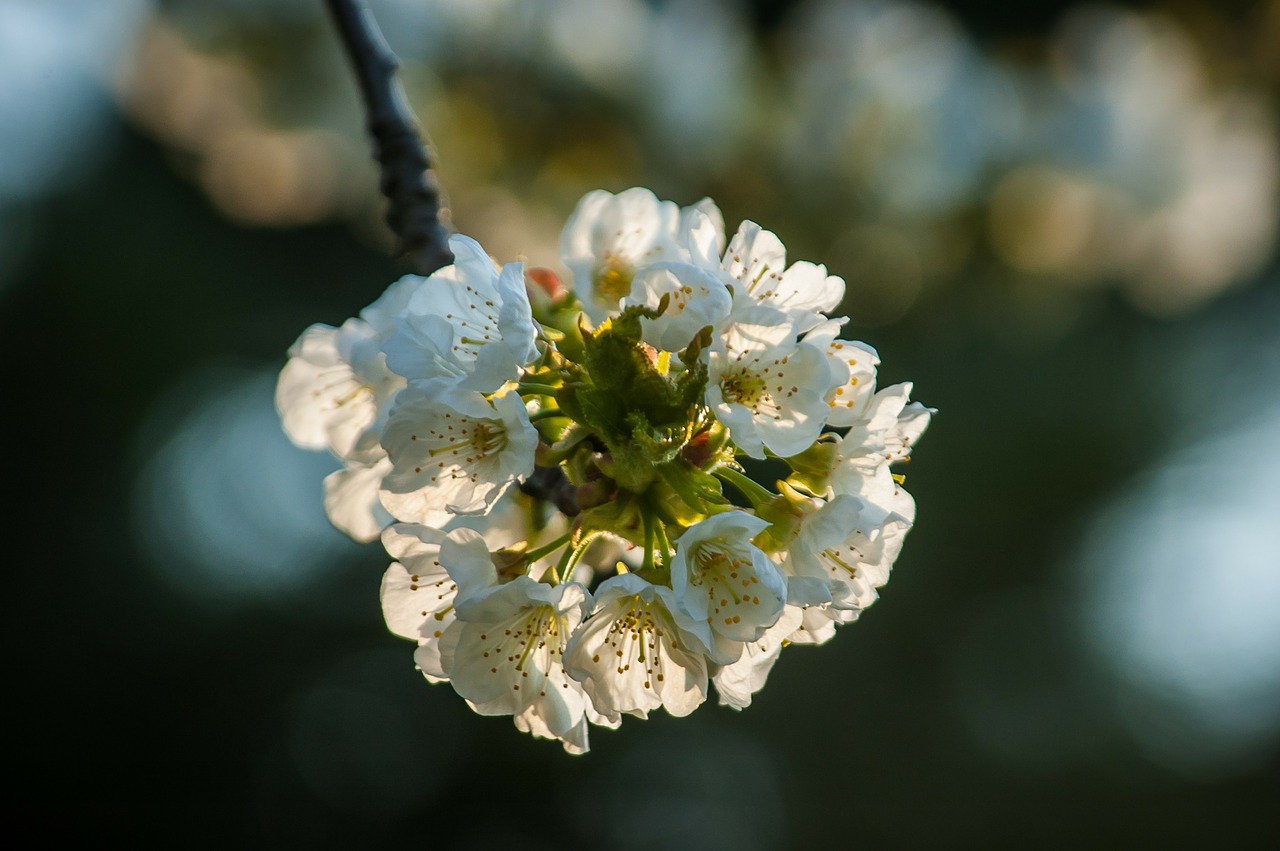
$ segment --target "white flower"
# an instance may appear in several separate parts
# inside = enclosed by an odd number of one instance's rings
[[[927,427],[933,411],[917,403],[907,403],[913,384],[906,382],[884,388],[875,393],[861,416],[841,441],[839,454],[842,462],[864,469],[905,460],[909,456],[911,448]]]
[[[489,399],[479,392],[462,389],[443,380],[412,382],[399,396],[383,432],[383,443],[394,467],[384,480],[381,495],[384,506],[398,519],[438,526],[454,513],[484,513],[518,477],[532,474],[537,435],[520,396],[512,390]]]
[[[456,691],[481,715],[517,715],[517,726],[534,733],[565,740],[566,749],[577,752],[586,750],[586,697],[580,685],[565,674],[562,657],[570,635],[578,626],[588,606],[591,594],[577,582],[551,586],[520,575],[511,582],[458,597],[455,620],[441,641],[442,662]]]
[[[377,436],[394,397],[406,382],[388,369],[380,350],[381,341],[393,330],[394,317],[425,280],[408,275],[387,289],[379,299],[338,328],[317,324],[307,329],[290,350],[290,358],[281,372],[276,391],[276,404],[286,433],[300,447],[316,449],[329,448],[346,466],[326,480],[326,511],[335,526],[360,542],[373,540],[389,520],[378,501],[376,471],[382,471],[385,456]]]
[[[708,683],[705,642],[696,634],[700,627],[705,633],[705,624],[692,623],[679,609],[671,588],[654,585],[629,572],[607,580],[597,588],[595,611],[575,632],[565,653],[565,668],[574,679],[580,680],[595,709],[610,720],[616,720],[624,713],[647,717],[648,712],[662,706],[673,716],[686,716],[706,699]]]
[[[339,329],[318,323],[307,328],[289,350],[290,359],[283,368],[276,388],[276,404],[284,429],[293,442],[304,448],[327,448],[345,460],[368,429],[376,423],[405,381],[388,369],[380,352],[380,343],[393,330],[393,317],[425,280],[408,275],[387,289],[379,299],[362,310],[360,316],[346,320]]]
[[[876,369],[880,361],[877,351],[861,341],[837,339],[836,335],[846,320],[842,317],[825,321],[804,335],[803,340],[824,350],[826,354],[830,376],[829,386],[823,397],[830,408],[827,425],[836,428],[845,428],[853,425],[863,417],[875,391]]]
[[[392,633],[419,640],[420,647],[414,659],[432,682],[448,679],[439,661],[437,641],[453,619],[452,606],[458,586],[474,590],[493,585],[498,581],[496,561],[517,562],[524,549],[552,541],[563,533],[568,523],[560,514],[541,523],[540,505],[514,488],[497,501],[491,514],[454,517],[449,531],[408,523],[392,525],[381,534],[384,546],[396,561],[384,576],[382,596],[384,615]],[[535,579],[554,565],[556,558],[551,554],[526,566]]]
[[[590,191],[580,201],[566,223],[561,236],[561,258],[572,274],[574,287],[588,316],[597,322],[618,311],[620,300],[630,292],[633,277],[639,268],[657,261],[686,259],[676,242],[681,213],[676,203],[660,200],[648,189],[634,187],[615,195],[603,190]]]
[[[914,520],[915,511],[913,499],[894,479],[889,469],[890,464],[906,460],[912,447],[927,427],[933,411],[917,403],[907,403],[912,386],[910,382],[883,388],[870,399],[861,415],[838,444],[831,477],[831,493],[856,495],[894,511],[909,521]]]
[[[365,464],[358,461],[347,461],[344,468],[327,475],[323,483],[325,511],[331,523],[338,529],[357,541],[367,542],[375,539],[394,520],[382,505],[378,495],[383,479],[393,469],[390,461],[382,451],[372,464]]]
[[[840,494],[830,501],[812,500],[811,511],[800,518],[797,535],[788,547],[783,569],[792,576],[825,582],[831,599],[824,608],[843,614],[831,614],[840,623],[849,622],[878,598],[877,589],[888,581],[891,568],[900,551],[902,540],[911,524],[909,519],[848,494]]]
[[[847,475],[848,482],[860,488],[858,494],[838,493],[828,502],[814,498],[811,503],[817,509],[801,518],[798,532],[786,551],[783,566],[792,587],[812,592],[824,582],[831,599],[822,602],[812,595],[804,602],[802,624],[787,639],[793,643],[822,644],[831,638],[837,625],[850,623],[878,599],[878,589],[886,583],[914,520],[915,506],[911,496],[896,483],[885,460],[869,477],[858,467]]]
[[[525,285],[523,263],[510,263],[499,270],[475,240],[456,234],[448,240],[456,262],[436,272],[413,295],[395,320],[395,329],[381,345],[391,370],[408,379],[451,378],[467,389],[492,392],[507,381],[517,378],[522,368],[536,356],[536,330]]]
[[[798,332],[804,332],[826,319],[822,314],[837,307],[844,295],[845,283],[841,277],[828,275],[825,266],[799,260],[787,268],[785,247],[776,235],[751,221],[743,221],[715,268],[733,288],[735,300],[735,314],[762,305],[777,309],[795,321]],[[696,262],[708,262],[704,251],[693,251]]]
[[[854,621],[860,616],[862,607],[847,583],[831,579],[826,584],[828,599],[820,603],[816,602],[793,605],[790,601],[787,609],[798,608],[801,616],[799,624],[792,633],[785,637],[785,642],[793,644],[822,645],[834,636],[837,626]],[[875,600],[873,595],[865,605]],[[790,581],[795,581],[796,577],[790,577]]]
[[[710,324],[717,334],[732,309],[732,297],[724,283],[720,279],[689,263],[661,262],[645,267],[636,273],[628,296],[622,301],[622,307],[638,305],[656,309],[663,296],[668,296],[668,305],[664,313],[652,319],[646,317],[641,320],[643,340],[658,349],[674,352],[685,348],[702,329]]]
[[[811,606],[801,608],[801,624],[785,640],[789,643],[800,645],[822,645],[834,637],[838,623],[838,612],[827,607]]]
[[[766,449],[781,457],[796,455],[813,444],[826,423],[829,407],[823,396],[830,382],[826,356],[817,346],[796,340],[792,322],[776,322],[777,312],[764,307],[747,312],[724,333],[710,354],[706,401],[718,420],[727,427],[736,446],[751,457],[764,458]]]
[[[779,656],[784,643],[802,625],[803,613],[799,607],[788,605],[774,625],[770,627],[757,639],[747,642],[739,659],[733,663],[722,667],[713,675],[712,680],[719,695],[719,704],[740,710],[750,705],[753,694],[763,688],[768,675]]]
[[[620,726],[620,720],[610,720],[597,712],[576,681],[571,681],[571,688],[578,689],[583,701],[583,715],[571,729],[562,733],[555,733],[537,705],[532,705],[514,717],[514,723],[517,729],[542,739],[559,739],[566,752],[573,754],[581,754],[589,751],[588,722],[593,725],[615,729]]]
[[[434,683],[449,678],[441,661],[439,643],[443,633],[454,621],[454,603],[460,584],[472,590],[497,583],[496,571],[487,559],[488,551],[477,532],[466,530],[455,533],[455,547],[451,547],[452,572],[442,565],[441,549],[446,540],[446,533],[440,530],[413,524],[396,524],[383,531],[382,541],[389,554],[396,559],[384,574],[381,591],[383,614],[389,630],[398,635],[418,641],[415,662],[426,678]],[[485,559],[478,562],[472,555],[477,541]]]
[[[377,418],[378,407],[374,400],[374,390],[355,374],[350,361],[352,351],[363,347],[376,347],[376,336],[368,324],[359,319],[349,319],[340,329],[321,324],[308,327],[289,350],[290,358],[281,372],[276,389],[276,403],[285,432],[296,445],[312,449],[330,449],[340,457],[346,454],[358,438]]]
[[[671,564],[672,589],[681,609],[694,620],[705,622],[712,632],[711,660],[721,665],[736,661],[743,650],[743,642],[759,640],[782,613],[787,595],[786,580],[764,552],[749,541],[771,524],[740,509],[714,515],[689,527],[678,539],[676,552]]]
[[[707,269],[714,269],[725,251],[726,243],[725,228],[723,214],[715,203],[709,198],[705,197],[693,205],[682,208],[681,212],[677,243],[688,253],[690,260]]]

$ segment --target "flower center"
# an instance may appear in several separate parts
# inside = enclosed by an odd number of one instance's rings
[[[493,449],[498,449],[506,444],[506,434],[504,429],[492,429],[485,422],[478,422],[471,436],[471,443],[473,447],[480,455],[484,455]]]
[[[611,255],[606,257],[603,263],[596,268],[594,294],[596,301],[613,310],[623,298],[629,294],[634,274],[633,268],[621,258]]]
[[[735,571],[736,563],[723,549],[705,543],[697,549],[692,559],[693,567],[691,578],[694,585],[701,585],[708,576],[712,578],[722,578]]]
[[[844,548],[830,548],[822,552],[819,557],[829,565],[833,573],[840,571],[846,572],[850,577],[855,579],[859,577],[859,570],[856,564],[851,564],[852,559],[848,558],[849,552]]]
[[[740,403],[750,408],[756,408],[764,396],[767,389],[766,383],[762,376],[745,369],[741,369],[727,373],[721,377],[720,384],[723,397],[726,401]]]
[[[537,650],[547,649],[552,658],[563,654],[564,625],[550,606],[539,606],[530,611],[525,621],[523,630],[516,630],[517,641],[523,643],[516,665],[516,670],[523,670],[531,654]]]
[[[430,430],[430,435],[441,442],[429,450],[431,457],[446,454],[453,456],[454,460],[459,456],[466,455],[465,462],[469,463],[494,453],[501,453],[508,443],[508,436],[506,431],[500,424],[489,421],[471,421],[467,423],[459,423],[460,428],[449,425],[443,433],[434,429]]]

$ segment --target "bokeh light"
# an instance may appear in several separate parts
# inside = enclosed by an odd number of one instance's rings
[[[713,196],[731,226],[749,217],[846,282],[847,331],[881,351],[883,385],[907,379],[938,414],[907,473],[920,518],[883,598],[833,646],[796,651],[744,713],[715,708],[592,732],[592,754],[576,760],[467,709],[447,685],[429,686],[412,666],[413,646],[387,633],[377,602],[385,552],[351,543],[324,520],[321,481],[337,462],[293,447],[281,431],[271,392],[288,346],[310,322],[341,323],[399,277],[355,82],[320,0],[0,0],[0,344],[11,371],[11,592],[5,595],[15,677],[17,811],[54,841],[128,837],[350,847],[409,840],[443,848],[682,848],[1280,847],[1280,263],[1280,1],[991,4],[912,0],[371,0],[434,153],[451,223],[499,257],[559,271],[559,228],[585,190],[643,185],[683,205]]]
[[[322,508],[322,479],[339,465],[321,455],[297,450],[282,433],[273,403],[274,374],[210,367],[195,373],[159,403],[144,431],[148,457],[144,457],[135,495],[135,533],[161,577],[181,592],[198,598],[227,596],[295,593],[340,563],[354,545],[329,525]]]

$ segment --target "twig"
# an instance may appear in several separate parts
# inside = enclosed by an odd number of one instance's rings
[[[326,0],[327,7],[356,73],[367,112],[367,129],[373,141],[375,157],[381,166],[380,189],[389,202],[386,219],[399,241],[398,253],[409,258],[416,273],[426,276],[453,261],[447,245],[448,230],[440,220],[440,187],[431,169],[431,162],[397,75],[399,62],[385,41],[364,0]]]
[[[381,168],[380,189],[389,202],[386,220],[399,241],[398,254],[407,255],[416,273],[426,276],[454,261],[447,245],[449,230],[440,220],[441,189],[431,169],[431,162],[397,75],[398,60],[385,41],[364,0],[324,0],[347,53],[355,69],[367,113],[367,127],[374,144],[374,155]],[[579,514],[575,490],[558,467],[540,467],[519,486],[525,493],[550,502],[568,516]]]
[[[577,502],[576,489],[568,480],[559,466],[553,467],[536,466],[533,474],[520,483],[520,489],[525,493],[535,498],[550,502],[564,514],[571,518],[582,512]]]

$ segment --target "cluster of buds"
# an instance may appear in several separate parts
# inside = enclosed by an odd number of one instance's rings
[[[393,559],[380,593],[389,629],[418,643],[414,662],[430,682],[447,681],[480,715],[512,715],[518,728],[583,753],[590,724],[616,727],[625,713],[642,717],[659,707],[680,717],[700,706],[713,683],[722,705],[747,707],[785,645],[823,643],[876,599],[915,516],[914,502],[891,465],[905,460],[933,412],[908,400],[909,383],[876,389],[877,352],[865,344],[837,337],[845,319],[828,317],[844,295],[844,282],[820,265],[787,261],[777,236],[748,220],[727,240],[721,213],[708,198],[686,209],[636,188],[586,194],[563,229],[561,249],[572,287],[548,270],[496,264],[474,240],[458,235],[449,240],[456,262],[428,277],[406,276],[342,327],[313,325],[300,336],[278,381],[277,405],[290,438],[303,447],[330,449],[344,465],[325,481],[325,506],[332,523],[359,541],[380,539]],[[751,469],[774,471],[772,487],[750,477]]]

